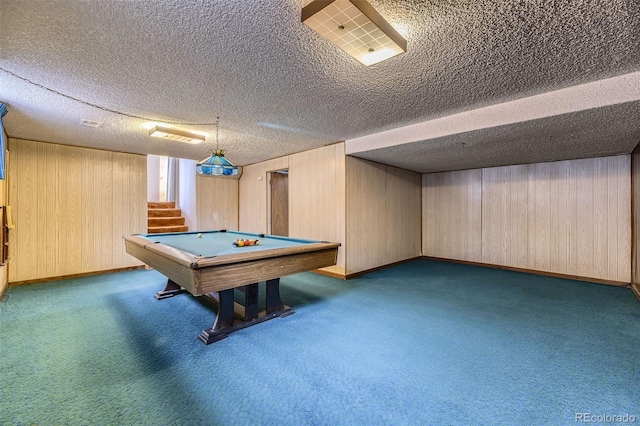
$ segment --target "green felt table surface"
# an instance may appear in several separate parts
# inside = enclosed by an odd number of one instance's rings
[[[238,254],[253,251],[290,247],[307,244],[317,243],[318,241],[266,235],[262,236],[258,234],[229,231],[224,232],[216,231],[204,231],[200,232],[193,232],[158,234],[152,234],[140,235],[154,243],[160,243],[173,248],[195,256],[210,257],[214,256]],[[259,241],[258,245],[254,246],[249,246],[237,247],[233,245],[234,239],[254,239]],[[201,237],[197,236],[201,233]]]

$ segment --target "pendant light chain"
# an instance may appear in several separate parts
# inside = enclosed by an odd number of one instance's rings
[[[219,128],[220,118],[218,117],[216,117],[216,151],[220,150],[219,149]]]

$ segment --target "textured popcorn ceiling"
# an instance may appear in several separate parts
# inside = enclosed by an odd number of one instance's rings
[[[156,122],[214,123],[216,115],[221,117],[220,147],[228,150],[228,159],[244,165],[345,140],[349,154],[417,171],[426,172],[629,153],[640,139],[640,31],[640,2],[633,0],[490,0],[369,0],[372,5],[408,40],[407,53],[367,68],[300,23],[300,11],[311,0],[215,1],[169,0],[0,0],[0,102],[7,103],[6,130],[11,137],[62,143],[121,151],[202,159],[216,139],[213,125],[175,125],[180,128],[207,132],[205,144],[191,145],[148,137],[148,128]],[[468,127],[465,121],[478,116],[476,111],[498,111],[504,103],[510,120],[487,120],[487,126]],[[116,114],[69,99],[56,92],[102,107],[151,120]],[[443,118],[453,130],[443,133],[432,129]],[[604,94],[597,92],[600,79],[614,85]],[[80,125],[82,119],[104,123],[96,128]],[[407,139],[403,129],[425,131]],[[529,105],[523,110],[510,110],[510,104]],[[567,103],[571,109],[553,108]],[[580,92],[580,86],[595,91]]]

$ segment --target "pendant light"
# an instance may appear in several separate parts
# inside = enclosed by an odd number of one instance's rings
[[[239,178],[241,174],[241,169],[232,163],[224,157],[225,150],[219,149],[219,116],[216,119],[216,145],[215,149],[210,149],[209,151],[211,155],[197,164],[196,173],[200,175],[217,176],[226,176]]]

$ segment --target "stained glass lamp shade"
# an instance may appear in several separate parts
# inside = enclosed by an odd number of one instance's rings
[[[197,164],[196,171],[197,174],[219,176],[237,176],[239,173],[239,168],[224,157],[225,150],[217,149],[213,150],[210,150],[211,156],[201,161]]]

